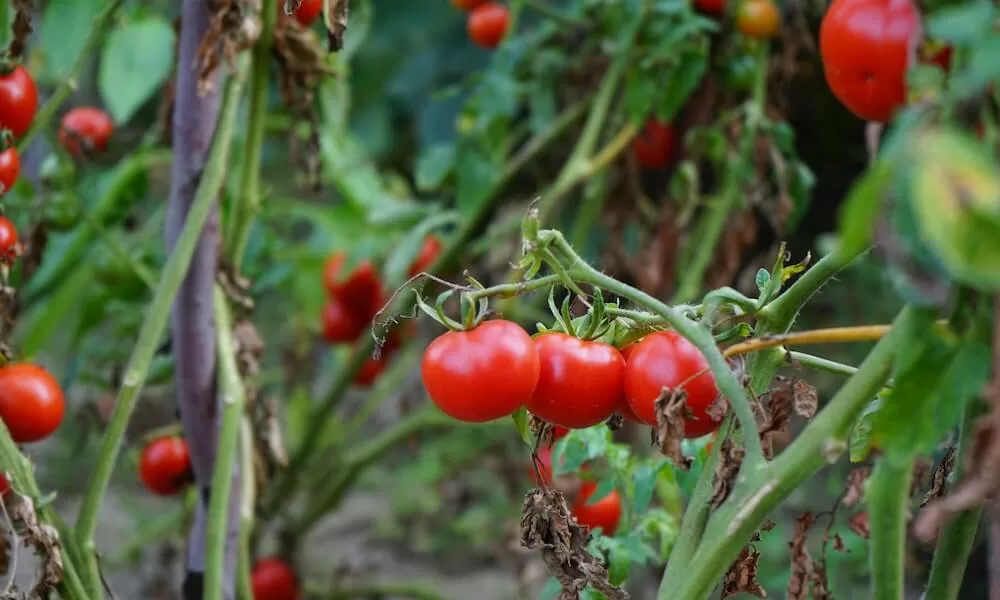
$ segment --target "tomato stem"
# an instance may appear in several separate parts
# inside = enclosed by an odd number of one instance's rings
[[[865,500],[870,520],[871,560],[871,597],[875,600],[901,600],[904,596],[904,568],[906,527],[909,511],[909,500],[915,456],[903,461],[895,462],[883,454],[878,461],[866,485]]]
[[[806,345],[836,343],[845,343],[865,341],[876,341],[885,335],[890,329],[891,325],[868,325],[810,330],[778,335],[773,335],[749,340],[730,346],[723,351],[723,356],[729,358],[769,348],[788,345]]]

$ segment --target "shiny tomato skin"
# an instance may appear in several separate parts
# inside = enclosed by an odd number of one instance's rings
[[[623,401],[619,407],[618,411],[625,419],[641,425],[646,423],[634,413],[628,401],[627,396],[623,395]],[[620,352],[627,365],[628,358],[639,342],[637,341],[620,348]]]
[[[642,130],[632,142],[632,150],[637,162],[642,167],[648,169],[655,169],[664,167],[672,156],[676,142],[676,135],[671,125],[654,120],[649,120],[644,125]]]
[[[736,24],[739,31],[749,38],[754,39],[771,39],[777,34],[780,24],[780,12],[771,0],[743,0],[738,8],[736,20]]]
[[[647,424],[656,427],[656,419],[654,405],[663,388],[676,388],[682,384],[687,395],[686,402],[693,418],[686,420],[684,435],[688,438],[699,437],[717,429],[722,422],[712,420],[707,411],[713,404],[719,393],[711,373],[707,371],[692,380],[687,380],[708,367],[707,361],[698,349],[675,331],[661,331],[646,336],[631,353],[626,367],[625,380],[625,392],[632,411]]]
[[[428,270],[433,263],[437,260],[441,253],[442,245],[440,238],[434,235],[430,235],[425,239],[418,255],[410,267],[408,274],[411,277]]]
[[[504,5],[491,2],[487,2],[474,9],[469,15],[467,25],[467,31],[471,40],[480,46],[489,49],[494,49],[499,45],[505,36],[509,21],[509,14],[507,9]]]
[[[63,116],[58,136],[60,144],[74,157],[81,158],[92,152],[102,152],[106,150],[109,141],[114,131],[114,124],[107,112],[95,107],[78,107],[69,111]]]
[[[251,586],[253,593],[253,600],[298,600],[301,596],[296,574],[292,568],[283,560],[273,557],[257,559],[251,571]]]
[[[356,374],[353,380],[354,384],[360,387],[370,387],[378,377],[384,370],[386,365],[387,355],[383,353],[378,360],[368,357],[365,362]]]
[[[920,14],[911,0],[834,0],[823,18],[820,28],[820,52],[828,85],[837,99],[854,114],[867,121],[886,122],[906,103],[906,75],[910,59],[921,36]]]
[[[174,495],[184,490],[190,483],[192,479],[192,470],[188,445],[184,439],[178,436],[167,436],[152,440],[143,450],[140,458],[139,471],[140,477],[147,489],[156,495],[167,496]]]
[[[12,222],[4,216],[0,216],[0,260],[9,260],[16,258],[18,237],[16,228]]]
[[[368,324],[353,313],[338,299],[334,298],[327,301],[323,309],[322,317],[323,335],[325,340],[330,343],[350,342],[359,338]]]
[[[64,418],[65,406],[63,392],[58,382],[45,370],[33,364],[27,363],[16,363],[0,368],[0,417],[6,425],[13,440],[18,444],[35,442],[48,437],[58,428]]]
[[[10,147],[0,153],[0,198],[12,189],[19,175],[20,169],[20,161],[16,148]]]
[[[324,266],[324,283],[330,297],[339,300],[347,308],[366,323],[371,320],[381,307],[383,296],[382,286],[378,273],[371,261],[365,260],[358,264],[353,271],[345,275],[343,271],[346,260],[346,253],[338,252],[330,256]]]
[[[473,10],[486,3],[489,0],[451,0],[453,5],[460,10],[469,11]]]
[[[303,27],[309,28],[320,15],[322,11],[322,4],[323,0],[303,0],[293,15],[297,22]],[[284,2],[284,0],[279,0],[279,4]],[[283,6],[279,9],[284,12]]]
[[[591,481],[586,481],[582,485],[578,494],[571,507],[571,511],[579,523],[592,529],[601,528],[605,536],[613,536],[618,526],[621,515],[621,500],[618,492],[614,490],[597,502],[587,505],[587,501],[597,489],[597,484]]]
[[[539,356],[530,336],[518,324],[504,320],[490,320],[469,331],[445,333],[437,338],[425,349],[421,367],[422,379],[429,396],[442,412],[458,420],[476,423],[490,421],[510,415],[530,399],[538,382],[540,366]]]
[[[569,433],[570,429],[566,427],[564,427],[557,425],[553,425],[553,442],[563,438]]]
[[[625,362],[619,351],[611,345],[596,341],[585,341],[561,332],[546,332],[535,337],[533,341],[540,360],[540,372],[537,386],[526,406],[531,413],[550,423],[576,429],[590,427],[607,420],[624,402],[623,385]]]
[[[0,129],[9,129],[15,137],[22,137],[30,127],[38,108],[38,102],[37,89],[31,75],[22,67],[18,66],[8,74],[0,75]]]

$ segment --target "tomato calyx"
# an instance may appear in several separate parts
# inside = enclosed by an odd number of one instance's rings
[[[592,306],[585,315],[573,318],[570,312],[571,295],[567,295],[560,306],[556,307],[555,288],[551,288],[549,293],[548,304],[556,322],[551,328],[539,323],[537,332],[542,333],[554,332],[565,333],[584,341],[602,340],[611,334],[614,322],[607,313],[608,306],[604,301],[602,291],[596,287],[592,296]],[[611,308],[618,307],[612,303]]]
[[[470,331],[479,326],[489,314],[489,304],[488,297],[484,295],[478,296],[468,294],[468,290],[464,290],[459,294],[460,310],[462,317],[461,323],[447,316],[443,304],[456,293],[457,289],[449,289],[438,295],[432,307],[418,292],[416,296],[416,303],[418,308],[433,319],[451,331]],[[484,290],[484,286],[469,275],[473,288],[471,291]]]

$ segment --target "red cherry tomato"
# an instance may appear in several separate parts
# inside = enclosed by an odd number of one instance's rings
[[[836,98],[856,115],[868,121],[887,122],[906,101],[906,75],[910,56],[921,30],[920,15],[911,0],[833,0],[820,25],[820,51],[827,82]]]
[[[369,357],[356,374],[353,381],[356,386],[363,387],[369,387],[385,369],[387,357],[387,354],[383,353],[378,360]]]
[[[563,438],[569,433],[570,429],[566,427],[564,427],[557,425],[553,425],[553,442]]]
[[[466,11],[470,11],[486,3],[488,0],[452,0],[453,5],[458,9]]]
[[[439,238],[434,235],[430,235],[424,241],[420,251],[410,268],[408,274],[411,277],[427,270],[436,261],[440,254],[442,249],[442,244]]]
[[[30,127],[38,107],[37,89],[32,78],[24,68],[19,66],[15,68],[9,73],[0,76],[0,129],[9,129],[16,138],[24,135]]]
[[[10,489],[10,486],[8,481],[4,475],[0,472],[0,497],[5,496]]]
[[[725,13],[726,4],[726,0],[695,0],[694,3],[695,8],[700,12],[711,16],[720,17]]]
[[[148,489],[155,494],[166,496],[177,494],[185,489],[192,480],[192,470],[188,445],[183,438],[175,436],[157,438],[152,441],[143,449],[140,460],[139,469],[140,478]]]
[[[485,48],[492,49],[497,47],[505,36],[509,20],[509,14],[507,8],[503,5],[491,2],[487,2],[474,9],[469,15],[467,25],[467,32],[472,41]]]
[[[287,563],[280,559],[272,557],[257,559],[251,571],[251,586],[253,594],[253,600],[300,600],[300,591],[295,572]]]
[[[675,331],[664,331],[647,335],[631,353],[625,370],[625,390],[628,401],[634,413],[649,425],[656,426],[654,404],[664,388],[676,388],[682,384],[687,395],[686,402],[692,418],[685,420],[684,436],[688,438],[699,437],[717,429],[722,422],[711,419],[707,411],[714,403],[718,393],[712,374],[707,371],[693,379],[690,378],[708,368],[707,361],[698,349]]]
[[[644,424],[646,423],[634,413],[626,397],[623,394],[623,401],[617,410],[625,419],[638,424]],[[628,358],[637,345],[639,341],[628,344],[620,349],[620,352],[627,365]]]
[[[579,493],[571,508],[572,513],[580,524],[594,529],[601,528],[605,536],[613,536],[617,528],[621,514],[621,501],[618,492],[614,490],[600,500],[592,504],[587,504],[588,500],[597,489],[597,485],[591,480],[583,483]]]
[[[648,169],[656,169],[665,166],[670,159],[676,142],[674,129],[668,124],[649,119],[645,124],[641,132],[632,142],[632,151],[639,165]]]
[[[19,444],[39,441],[51,435],[61,424],[65,411],[63,391],[57,381],[45,370],[33,364],[27,363],[17,363],[0,368],[0,416],[14,441]]]
[[[780,24],[780,12],[771,0],[745,0],[739,5],[736,20],[736,24],[739,31],[749,38],[756,39],[771,39],[777,34]]]
[[[423,383],[431,399],[442,412],[458,420],[469,422],[486,422],[510,415],[530,399],[539,379],[540,363],[538,353],[529,335],[517,324],[504,320],[488,321],[469,331],[445,333],[434,340],[425,350],[421,368]]]
[[[12,222],[4,216],[0,216],[0,260],[9,261],[17,257],[17,247],[18,237],[16,228]]]
[[[20,168],[20,164],[19,157],[15,148],[10,147],[0,153],[0,198],[11,190],[15,183],[19,174]]]
[[[295,11],[293,15],[297,22],[303,27],[309,28],[320,15],[322,11],[322,4],[323,0],[303,0],[299,6]],[[283,4],[284,0],[279,0],[279,9],[283,14],[284,10]]]
[[[609,344],[595,341],[585,341],[563,333],[549,332],[536,336],[533,341],[540,360],[540,369],[537,387],[526,406],[531,413],[551,423],[571,428],[586,428],[607,420],[624,401],[623,386],[625,362],[619,351]]]
[[[952,46],[944,45],[923,44],[921,53],[922,57],[920,61],[926,64],[934,64],[940,67],[946,73],[950,72],[951,63],[953,52]]]
[[[114,124],[110,116],[103,110],[93,107],[78,107],[69,111],[63,116],[58,136],[60,144],[74,157],[80,158],[92,153],[105,151],[114,130]]]
[[[364,331],[367,324],[352,312],[347,309],[342,302],[334,298],[327,301],[322,313],[323,333],[325,340],[330,343],[351,342],[359,338]]]
[[[342,302],[344,306],[360,318],[367,324],[381,307],[383,295],[381,283],[377,272],[373,264],[367,260],[363,261],[350,273],[345,276],[343,272],[347,254],[338,251],[329,257],[324,268],[324,283],[330,296]]]

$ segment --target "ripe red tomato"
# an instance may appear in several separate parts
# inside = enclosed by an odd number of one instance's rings
[[[24,135],[30,127],[37,110],[38,105],[37,90],[33,79],[23,67],[18,66],[9,73],[0,75],[0,129],[9,129],[16,138]]]
[[[20,172],[20,163],[16,148],[10,147],[0,153],[0,197],[4,196],[14,185]]]
[[[155,494],[165,496],[177,494],[185,489],[192,479],[190,456],[187,443],[183,438],[175,436],[157,438],[152,441],[143,449],[140,460],[139,469],[140,478],[148,489]]]
[[[660,168],[666,165],[672,155],[676,141],[676,135],[670,124],[649,119],[645,124],[642,130],[632,143],[632,151],[637,161],[642,168],[653,169]]]
[[[470,11],[486,3],[488,0],[452,0],[453,5],[458,9],[466,11]]]
[[[638,417],[633,411],[628,401],[626,396],[623,395],[623,400],[617,411],[626,419],[638,424],[645,424],[643,420]],[[620,352],[627,365],[628,358],[637,345],[639,341],[628,344],[620,349]]]
[[[720,17],[725,13],[726,4],[726,0],[694,0],[694,6],[698,11],[711,16]]]
[[[510,415],[530,399],[539,379],[540,363],[538,353],[529,335],[517,324],[504,320],[488,321],[469,331],[445,333],[434,340],[424,351],[421,368],[423,383],[432,401],[446,414],[458,420],[469,422],[486,422]]]
[[[780,24],[780,12],[771,0],[745,0],[739,5],[736,20],[737,27],[746,37],[754,39],[770,39],[777,34]]]
[[[295,572],[287,563],[277,557],[259,558],[255,563],[251,572],[251,585],[253,593],[253,600],[298,600],[301,596]]]
[[[557,425],[553,425],[553,442],[563,438],[569,433],[570,429],[566,427],[564,427]]]
[[[0,368],[0,416],[14,441],[19,444],[39,441],[51,435],[61,424],[65,411],[63,391],[57,381],[45,370],[38,366],[28,363],[17,363]]]
[[[105,151],[114,130],[114,124],[110,116],[103,110],[93,107],[78,107],[69,111],[63,116],[58,136],[60,144],[74,157],[81,158],[91,153]]]
[[[469,15],[467,25],[467,31],[470,38],[475,43],[485,48],[492,49],[497,47],[505,36],[509,20],[509,14],[507,9],[504,5],[491,2],[487,2],[474,9]]]
[[[0,497],[5,496],[10,489],[10,486],[8,481],[4,475],[0,472]]]
[[[362,262],[350,273],[345,276],[342,273],[346,259],[346,253],[338,252],[330,256],[324,267],[324,283],[330,296],[342,302],[345,307],[356,315],[365,323],[369,322],[381,307],[383,296],[381,283],[377,272],[373,264],[367,260]]]
[[[16,258],[18,237],[16,228],[12,222],[4,216],[0,216],[0,260],[4,260],[8,261]]]
[[[295,11],[293,15],[296,20],[303,27],[310,27],[320,15],[322,11],[322,4],[323,0],[303,0],[299,6]],[[279,9],[284,12],[283,4],[283,0],[279,0]]]
[[[378,360],[369,357],[355,375],[353,383],[360,387],[369,387],[385,369],[387,358],[387,353],[383,353]]]
[[[425,239],[418,255],[410,267],[408,274],[410,278],[420,273],[426,271],[438,258],[442,249],[442,244],[440,239],[436,236],[432,234]]]
[[[322,315],[323,333],[325,340],[331,343],[350,342],[359,338],[366,328],[366,322],[347,309],[342,302],[334,298],[327,301],[324,307]]]
[[[654,405],[663,388],[676,388],[682,384],[687,395],[686,402],[692,418],[685,420],[684,436],[688,438],[699,437],[717,429],[722,422],[711,419],[707,412],[714,402],[719,393],[711,373],[707,371],[688,382],[691,377],[707,368],[708,362],[698,349],[675,331],[664,331],[647,335],[631,353],[625,371],[625,390],[628,401],[634,413],[650,426],[657,426]]]
[[[551,423],[571,428],[586,428],[607,420],[624,401],[623,386],[625,362],[619,351],[611,345],[596,341],[585,341],[560,332],[548,332],[536,336],[533,341],[540,360],[538,384],[526,406],[531,413]]]
[[[911,0],[833,0],[820,25],[820,51],[827,82],[836,98],[857,116],[868,121],[887,122],[906,101],[906,75],[912,48],[921,32],[920,15]]]
[[[605,536],[613,536],[617,528],[621,514],[621,501],[618,492],[614,490],[600,500],[592,504],[587,504],[587,501],[597,489],[597,484],[591,481],[585,481],[582,486],[570,510],[579,523],[593,529],[601,528]]]

